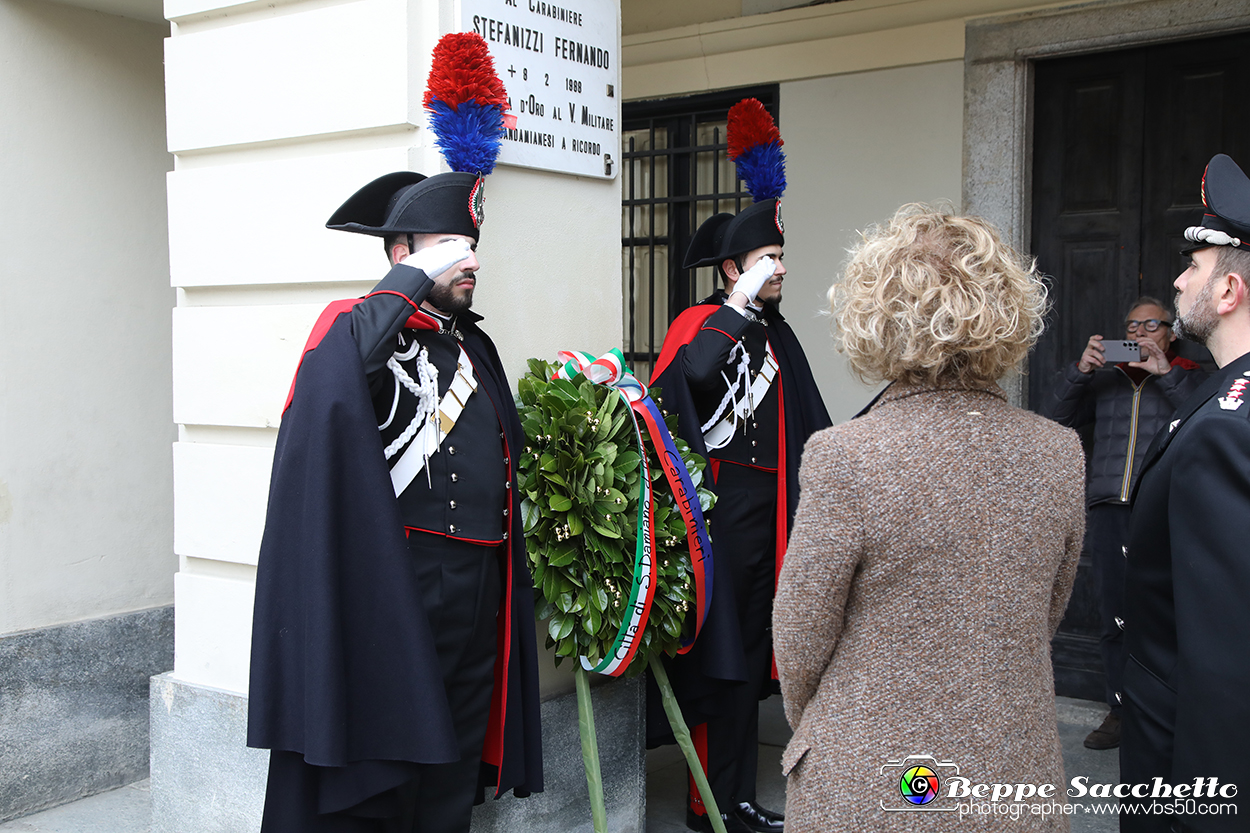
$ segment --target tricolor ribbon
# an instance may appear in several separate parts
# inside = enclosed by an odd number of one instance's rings
[[[648,396],[631,406],[647,427],[687,529],[687,541],[694,578],[696,619],[694,631],[688,639],[683,639],[678,654],[684,654],[692,648],[700,632],[709,609],[713,588],[713,553],[696,487],[654,401]]]
[[[646,389],[625,365],[623,356],[619,349],[615,348],[597,359],[590,353],[578,351],[560,351],[557,358],[564,363],[557,373],[556,378],[570,380],[579,373],[584,375],[591,382],[616,388],[628,404],[633,403],[647,396]]]
[[[607,655],[596,665],[583,655],[580,659],[584,669],[613,676],[622,674],[633,659],[641,642],[657,587],[657,568],[655,562],[654,498],[651,488],[650,468],[640,429],[645,426],[659,455],[661,463],[687,527],[687,538],[695,580],[696,600],[696,624],[691,639],[682,641],[681,654],[692,648],[709,609],[712,587],[712,552],[695,487],[658,409],[644,387],[625,366],[622,352],[614,348],[600,358],[584,352],[561,351],[558,355],[563,364],[553,378],[569,380],[580,374],[592,382],[612,387],[625,400],[635,415],[634,424],[642,468],[639,489],[639,507],[633,584],[628,599],[627,614]]]

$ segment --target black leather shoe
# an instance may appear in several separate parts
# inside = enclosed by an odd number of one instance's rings
[[[697,814],[687,807],[686,825],[689,829],[703,833],[713,833],[714,829],[709,816]],[[742,821],[733,813],[726,814],[722,813],[721,818],[724,824],[726,833],[752,833],[752,828]]]
[[[748,827],[757,833],[784,833],[784,815],[765,809],[755,802],[741,802],[735,809],[735,815]]]
[[[1091,732],[1084,740],[1083,744],[1087,749],[1103,750],[1116,748],[1120,745],[1121,723],[1120,715],[1116,711],[1112,711],[1107,714],[1100,726]]]

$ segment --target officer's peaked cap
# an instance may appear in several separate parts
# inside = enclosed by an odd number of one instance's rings
[[[1185,239],[1190,242],[1182,252],[1188,254],[1198,249],[1214,246],[1231,246],[1244,250],[1250,250],[1250,179],[1230,157],[1219,153],[1211,159],[1205,170],[1202,183],[1202,195],[1205,211],[1199,225],[1188,228],[1185,232]]]

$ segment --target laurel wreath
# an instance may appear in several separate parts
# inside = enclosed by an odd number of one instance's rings
[[[607,654],[626,614],[626,602],[633,579],[641,465],[633,413],[615,390],[577,375],[570,380],[552,379],[559,365],[530,358],[528,373],[518,381],[519,412],[527,444],[519,462],[519,479],[526,546],[536,590],[538,618],[547,620],[547,648],[554,648],[557,660],[584,656],[594,664]],[[693,628],[694,591],[686,528],[648,437],[643,433],[655,500],[657,589],[637,657],[621,676],[636,676],[657,653],[676,654],[685,628]],[[690,474],[704,512],[712,507],[716,497],[702,486],[705,460],[674,436],[676,446]],[[663,415],[670,433],[676,433],[676,416]]]

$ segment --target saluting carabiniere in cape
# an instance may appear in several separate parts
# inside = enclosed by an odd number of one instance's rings
[[[780,134],[761,102],[748,98],[730,110],[728,132],[729,153],[756,202],[736,215],[720,212],[704,222],[692,239],[684,267],[716,266],[725,288],[684,312],[671,324],[651,380],[661,388],[664,408],[679,415],[678,433],[698,452],[708,457],[718,500],[710,521],[715,564],[711,610],[693,651],[671,662],[673,683],[700,752],[726,831],[782,831],[784,816],[756,803],[759,701],[775,690],[770,633],[772,598],[798,496],[797,470],[804,442],[814,432],[831,424],[803,351],[779,309],[786,268],[783,263],[784,231],[780,199],[785,183]],[[712,830],[705,806],[691,786],[686,826],[696,830]]]
[[[293,384],[278,438],[257,579],[249,711],[248,745],[272,750],[262,829],[263,833],[454,833],[468,830],[472,807],[487,785],[522,796],[543,789],[532,586],[521,532],[515,470],[523,433],[498,353],[471,307],[480,266],[475,253],[484,217],[484,175],[492,169],[501,127],[503,88],[492,72],[477,90],[498,88],[494,100],[461,99],[438,76],[440,66],[491,65],[483,41],[466,33],[440,40],[426,104],[434,113],[434,129],[455,172],[429,176],[403,170],[376,178],[349,198],[328,221],[328,228],[383,238],[391,269],[367,297],[331,304],[314,327]],[[452,152],[465,121],[492,128],[477,147],[494,148],[486,158]]]

